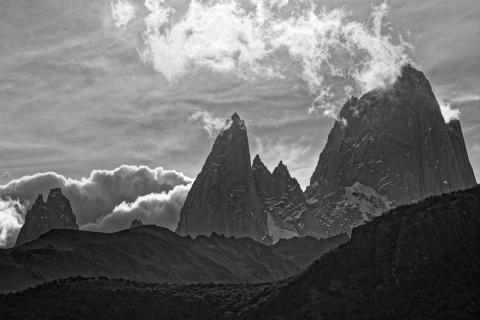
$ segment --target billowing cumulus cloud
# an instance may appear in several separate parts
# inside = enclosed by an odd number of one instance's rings
[[[116,26],[123,29],[127,26],[130,21],[135,17],[136,13],[136,9],[135,5],[127,0],[111,0],[110,2],[112,17]]]
[[[89,223],[82,228],[85,230],[107,232],[112,232],[128,228],[132,220],[136,218],[141,220],[145,224],[153,224],[165,227],[173,231],[175,231],[179,218],[179,214],[187,195],[191,185],[178,185],[168,192],[158,193],[153,193],[139,197],[133,203],[123,202],[115,207],[111,213],[101,218],[94,223]]]
[[[4,199],[0,199],[0,247],[12,246],[20,229],[24,222],[24,213],[25,209],[23,205],[17,200],[13,200],[8,198]]]
[[[389,10],[386,3],[373,7],[370,22],[359,22],[343,9],[328,10],[317,6],[314,1],[278,1],[259,0],[241,1],[237,0],[211,1],[191,0],[186,9],[178,12],[165,0],[146,0],[144,4],[147,14],[144,19],[145,27],[140,55],[145,62],[149,63],[169,81],[174,82],[201,68],[220,73],[231,73],[243,78],[296,78],[305,83],[315,97],[310,112],[319,112],[335,118],[343,101],[352,94],[358,95],[374,88],[385,86],[392,83],[400,73],[401,66],[410,60],[408,54],[410,47],[400,36],[393,37],[391,25],[385,28],[385,18]]]
[[[213,114],[207,111],[197,111],[189,117],[189,120],[193,122],[200,122],[205,130],[211,138],[215,137],[221,130],[229,126],[230,119],[225,118],[217,117]]]
[[[67,178],[54,172],[41,173],[12,180],[8,184],[0,186],[0,196],[18,201],[27,207],[34,201],[38,194],[47,195],[50,189],[54,187],[61,187],[64,194],[71,202],[73,210],[77,218],[77,222],[81,228],[85,225],[98,222],[105,216],[115,211],[118,206],[123,203],[134,203],[140,197],[151,194],[159,194],[168,193],[176,187],[189,185],[193,181],[181,173],[171,170],[167,170],[160,167],[156,168],[151,168],[144,166],[130,166],[124,165],[112,170],[93,170],[88,178],[76,179]],[[3,203],[5,210],[2,216],[7,218],[0,220],[2,229],[12,230],[19,226],[13,223],[11,217],[13,213],[12,208],[14,208],[11,203]]]

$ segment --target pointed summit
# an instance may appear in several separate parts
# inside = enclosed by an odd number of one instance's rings
[[[252,165],[252,167],[263,165],[264,165],[259,155],[260,154],[257,154],[254,159]]]
[[[243,121],[236,113],[232,115],[232,124],[217,137],[210,153],[200,173],[193,184],[181,211],[177,232],[183,235],[209,235],[213,232],[227,236],[243,237],[247,236],[257,240],[263,240],[267,232],[265,216],[262,214],[254,183],[246,128]]]
[[[281,160],[279,164],[271,174],[260,159],[256,157],[253,164],[254,180],[258,195],[261,201],[263,211],[267,217],[268,233],[274,243],[281,238],[290,238],[298,235],[298,231],[302,231],[303,227],[300,223],[303,216],[306,210],[306,204],[303,192],[296,179],[292,178],[286,167]]]
[[[274,170],[272,174],[275,176],[285,176],[288,178],[290,178],[290,174],[288,170],[287,166],[284,165],[283,161],[280,161],[276,168]]]
[[[263,203],[266,197],[271,193],[272,177],[271,173],[261,160],[259,155],[257,154],[253,161],[252,168],[254,182],[256,191],[261,203]]]
[[[236,112],[231,116],[231,120],[235,123],[237,123],[241,121],[241,119],[237,113]]]
[[[43,199],[43,195],[41,194],[39,194],[36,199],[34,204],[38,205],[41,204],[45,204],[44,200]]]
[[[324,237],[343,232],[349,232],[352,228],[381,214],[392,207],[417,201],[429,196],[467,188],[474,185],[475,181],[467,155],[461,129],[446,125],[430,85],[424,74],[409,65],[403,67],[401,75],[391,87],[366,93],[359,99],[350,99],[342,109],[339,115],[346,120],[348,125],[342,127],[337,121],[332,129],[306,192],[306,196],[313,214],[312,219],[304,224],[308,227],[307,234]]]
[[[76,218],[73,212],[69,201],[62,193],[60,188],[55,188],[50,190],[46,203],[43,201],[43,197],[40,193],[35,202],[25,216],[25,222],[20,231],[16,241],[16,246],[33,240],[52,229],[73,229],[78,230],[78,226],[76,223]]]

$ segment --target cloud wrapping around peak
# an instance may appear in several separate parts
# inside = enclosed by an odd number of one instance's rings
[[[85,225],[95,224],[114,211],[121,203],[134,203],[140,197],[152,194],[168,194],[178,186],[188,186],[193,180],[176,171],[163,169],[162,167],[152,168],[145,166],[135,166],[123,165],[113,170],[93,170],[89,177],[80,179],[67,178],[54,172],[40,173],[15,179],[4,185],[0,185],[0,197],[4,199],[8,198],[18,202],[2,203],[2,217],[8,217],[0,221],[0,228],[12,230],[19,226],[12,223],[12,205],[19,203],[26,207],[33,203],[39,194],[46,196],[51,188],[61,187],[64,195],[70,200],[74,214],[81,229]],[[101,226],[111,230],[104,221]],[[155,214],[164,215],[160,211]],[[178,196],[173,199],[178,200]],[[162,198],[164,202],[167,198]]]
[[[460,110],[458,109],[452,109],[451,104],[447,102],[442,100],[438,100],[438,101],[442,115],[444,119],[445,123],[449,124],[448,123],[453,120],[459,120],[460,118]]]
[[[127,0],[110,0],[111,11],[113,20],[115,24],[118,28],[125,29],[129,22],[135,18],[136,14],[136,6],[132,3]]]
[[[343,8],[330,10],[318,7],[314,1],[258,0],[243,1],[235,0],[211,1],[191,0],[183,11],[177,12],[163,0],[146,0],[144,5],[148,14],[144,17],[145,29],[142,37],[143,45],[139,50],[142,59],[162,74],[171,84],[200,69],[206,69],[219,73],[230,73],[244,79],[263,78],[292,78],[302,81],[316,97],[309,112],[320,112],[335,119],[343,102],[352,95],[359,95],[369,90],[391,84],[400,73],[402,65],[410,61],[408,51],[412,48],[402,38],[391,34],[392,27],[385,35],[384,20],[390,10],[386,2],[373,7],[370,22],[355,21]]]
[[[230,123],[230,119],[226,118],[217,117],[213,114],[209,112],[204,110],[205,111],[198,111],[191,115],[188,119],[194,122],[198,121],[202,123],[204,128],[207,132],[210,137],[211,138],[215,137],[219,132],[228,127]]]

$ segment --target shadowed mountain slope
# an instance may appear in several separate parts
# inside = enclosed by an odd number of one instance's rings
[[[38,320],[56,316],[74,319],[93,317],[100,319],[129,318],[136,319],[286,319],[450,319],[477,319],[480,312],[480,186],[468,190],[430,198],[416,204],[401,206],[366,224],[354,229],[351,240],[316,261],[307,270],[292,278],[268,284],[232,285],[194,285],[186,286],[150,284],[119,280],[77,278],[59,281],[1,297],[0,306],[6,316],[16,319],[25,319],[34,314]],[[74,316],[70,310],[77,310]]]
[[[183,237],[166,229],[150,225],[145,225],[111,234],[69,230],[52,230],[36,240],[15,248],[0,251],[0,291],[17,290],[51,280],[74,276],[103,276],[113,278],[124,278],[143,281],[187,284],[201,282],[251,283],[278,280],[292,275],[304,269],[312,262],[326,252],[347,240],[345,235],[325,240],[306,238],[281,241],[276,246],[267,246],[248,238],[234,239],[214,234],[210,237],[200,236],[194,240],[189,237]]]

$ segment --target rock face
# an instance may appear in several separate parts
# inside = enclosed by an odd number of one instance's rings
[[[222,131],[216,139],[212,149],[200,173],[193,184],[181,211],[177,232],[182,235],[196,236],[201,235],[209,235],[213,232],[227,236],[244,237],[250,237],[259,241],[267,241],[267,217],[262,213],[260,204],[255,187],[252,172],[247,133],[244,121],[235,113],[231,118],[230,126]]]
[[[352,98],[345,105],[339,115],[340,121],[336,122],[328,137],[327,144],[321,154],[316,168],[306,192],[307,201],[311,212],[305,220],[304,234],[319,236],[328,236],[342,232],[349,232],[351,228],[379,215],[392,207],[420,200],[429,196],[471,187],[476,184],[472,168],[469,161],[459,122],[455,120],[446,124],[442,116],[438,103],[424,74],[410,66],[405,66],[400,77],[390,88],[375,90],[365,94],[360,99]]]
[[[142,226],[144,225],[142,221],[140,219],[134,218],[136,219],[132,220],[130,227],[130,228],[134,228],[137,227]]]
[[[40,194],[31,208],[27,213],[25,217],[25,222],[20,231],[16,242],[16,246],[33,240],[52,229],[71,229],[78,230],[78,226],[76,223],[76,217],[73,212],[69,201],[62,193],[60,188],[55,188],[50,190],[46,203]]]
[[[303,230],[303,223],[301,219],[306,210],[306,205],[305,198],[300,186],[295,178],[292,178],[286,166],[281,161],[271,174],[267,168],[263,163],[258,154],[254,159],[252,167],[256,190],[261,203],[263,212],[267,217],[267,221],[268,233],[274,243],[281,238],[290,238],[299,235],[299,231]]]

